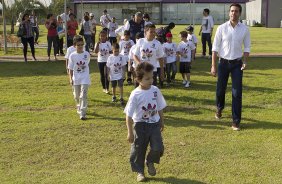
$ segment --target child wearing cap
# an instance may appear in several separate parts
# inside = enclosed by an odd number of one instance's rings
[[[133,45],[135,45],[134,41],[130,39],[130,32],[127,30],[125,30],[124,33],[124,39],[119,42],[120,50],[120,54],[124,56],[126,59],[127,62],[129,58],[130,57],[128,57],[130,49]],[[131,75],[132,75],[131,71],[128,71],[127,76],[127,82],[129,85],[132,84],[132,80]],[[127,63],[127,67],[128,69],[128,65]]]
[[[186,29],[188,33],[187,40],[192,42],[193,44],[194,42],[195,48],[196,46],[195,51],[193,57],[195,61],[195,59],[196,51],[198,39],[197,38],[193,32],[194,32],[194,30],[193,26],[188,26]]]
[[[167,42],[163,44],[163,47],[165,55],[164,60],[166,64],[166,72],[167,82],[167,86],[170,86],[170,83],[173,82],[174,82],[176,73],[177,72],[176,61],[176,53],[177,47],[176,43],[172,42],[172,34],[167,32],[166,37]]]
[[[187,88],[190,87],[190,73],[191,63],[192,63],[194,59],[190,56],[194,55],[195,47],[195,46],[192,42],[187,40],[187,33],[186,31],[182,31],[181,33],[180,31],[181,41],[177,48],[177,53],[180,57],[179,62],[180,60],[179,69],[179,70],[182,75],[184,88],[185,87]]]

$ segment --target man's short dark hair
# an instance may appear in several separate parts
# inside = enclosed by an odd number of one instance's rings
[[[207,7],[205,10],[204,8],[204,12],[206,12],[209,16],[210,12],[210,11]]]
[[[237,3],[234,3],[230,5],[230,10],[232,6],[238,7],[239,9],[240,15],[242,11],[242,6],[241,5]]]
[[[137,81],[141,81],[146,73],[152,72],[154,70],[154,66],[151,64],[147,62],[141,62],[141,63],[137,65],[135,72],[136,72],[136,79]]]

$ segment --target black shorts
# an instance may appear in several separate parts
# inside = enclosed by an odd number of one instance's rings
[[[115,80],[111,81],[112,86],[113,88],[117,87],[118,84],[118,87],[123,87],[123,81],[125,80],[121,79],[118,79],[120,80]]]
[[[179,67],[179,72],[182,73],[190,73],[191,66],[190,62],[180,62]]]

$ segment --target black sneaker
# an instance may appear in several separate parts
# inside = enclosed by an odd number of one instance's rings
[[[116,97],[114,95],[112,98],[112,102],[116,102]]]
[[[215,118],[218,119],[220,119],[222,116],[222,110],[220,110],[218,109],[215,114]]]
[[[156,174],[156,170],[154,166],[154,163],[146,162],[146,164],[148,168],[148,174],[151,176],[155,176]]]
[[[124,105],[124,99],[122,97],[120,100],[121,105]]]

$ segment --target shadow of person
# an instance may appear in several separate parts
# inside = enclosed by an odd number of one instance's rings
[[[174,177],[168,177],[166,178],[148,178],[149,181],[154,181],[163,182],[169,184],[204,184],[206,183],[194,180],[186,179],[182,179]]]

